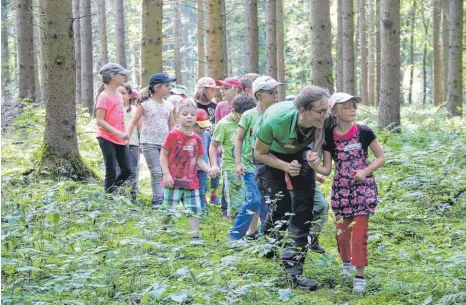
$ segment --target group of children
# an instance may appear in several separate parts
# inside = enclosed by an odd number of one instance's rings
[[[256,180],[256,166],[258,162],[254,157],[257,130],[262,116],[270,106],[278,102],[277,87],[284,85],[271,77],[250,73],[239,79],[232,77],[217,81],[209,77],[199,78],[193,100],[189,98],[186,88],[180,85],[170,86],[177,80],[163,73],[156,73],[151,76],[147,86],[138,95],[125,82],[129,71],[117,64],[110,63],[103,66],[100,71],[105,88],[97,97],[95,112],[98,126],[97,137],[103,154],[105,166],[105,192],[112,193],[129,178],[132,199],[136,198],[140,150],[144,156],[151,175],[152,197],[152,207],[169,215],[175,212],[181,202],[189,219],[190,233],[193,239],[200,239],[200,217],[208,207],[208,176],[211,180],[210,204],[222,204],[222,217],[231,220],[227,243],[247,238],[254,238],[259,234],[268,234],[264,228],[269,212],[269,202],[261,193]],[[317,173],[317,180],[323,183],[332,170],[332,158],[337,166],[332,191],[332,207],[337,219],[337,239],[339,252],[342,259],[342,274],[350,275],[354,266],[358,267],[354,290],[360,292],[365,288],[364,269],[367,264],[367,231],[369,215],[373,214],[377,201],[377,192],[372,172],[383,165],[385,158],[373,132],[366,126],[354,124],[356,105],[360,98],[337,92],[330,99],[329,113],[334,117],[333,127],[326,130],[326,142],[321,153],[309,159],[309,164]],[[320,231],[328,213],[328,204],[320,190],[316,187],[313,221],[320,222],[316,231]],[[314,239],[309,248],[318,253],[326,252]],[[374,153],[377,160],[370,165],[366,154],[368,146]],[[221,196],[217,196],[220,176],[223,180]],[[219,88],[223,101],[216,103],[216,92]],[[358,201],[356,194],[371,199]],[[132,104],[133,99],[137,101],[137,105]]]

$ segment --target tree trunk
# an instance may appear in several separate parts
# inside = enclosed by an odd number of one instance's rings
[[[427,43],[429,38],[428,35],[428,21],[426,20],[424,10],[425,10],[424,3],[425,2],[421,1],[421,10],[423,22],[424,30],[424,38],[423,59],[423,89],[422,100],[422,104],[426,104],[427,92],[427,68],[426,64],[427,58]]]
[[[368,104],[373,106],[374,102],[374,95],[375,61],[375,45],[374,24],[375,20],[374,15],[375,17],[374,10],[374,0],[368,0],[368,23],[367,21],[368,29],[368,77],[367,87],[368,95]]]
[[[381,15],[380,25],[381,47],[381,63],[380,104],[378,114],[379,126],[385,127],[389,126],[394,127],[400,126],[400,36],[400,0],[382,0],[380,13]]]
[[[46,32],[44,36],[45,43],[46,91],[47,100],[46,107],[46,121],[43,152],[39,167],[46,168],[52,177],[65,176],[79,180],[89,177],[91,174],[83,163],[79,154],[76,129],[76,105],[74,101],[75,94],[74,45],[73,33],[70,27],[70,21],[72,17],[72,11],[71,0],[45,0],[45,17],[44,28]]]
[[[223,64],[223,78],[227,78],[228,76],[228,70],[229,64],[228,66],[229,61],[228,50],[227,44],[228,44],[226,20],[226,0],[221,0],[221,13],[222,33],[222,44]]]
[[[98,13],[99,11],[99,36],[100,40],[101,58],[101,65],[103,65],[109,62],[108,55],[107,39],[106,20],[106,0],[99,0]]]
[[[177,81],[177,83],[182,83],[181,64],[180,46],[181,34],[180,30],[181,18],[180,12],[179,1],[172,5],[174,5],[175,13],[175,21],[174,19],[175,27],[175,33],[174,37],[175,41],[174,47],[175,46],[174,54],[175,64],[175,73]]]
[[[376,0],[376,9],[375,7],[376,12],[375,27],[376,55],[375,68],[376,72],[375,81],[375,90],[374,103],[376,108],[379,106],[380,102],[380,93],[381,71],[381,44],[380,29],[381,25],[380,12],[380,0]]]
[[[414,73],[414,41],[416,14],[416,0],[413,0],[413,3],[411,9],[411,23],[410,44],[410,60],[409,64],[410,68],[410,76],[409,89],[408,100],[408,104],[412,104],[412,93],[413,89]]]
[[[337,65],[337,72],[336,76],[337,84],[337,92],[343,92],[343,78],[344,80],[343,71],[343,9],[343,0],[337,0],[337,26],[336,51],[337,57],[336,61]]]
[[[368,53],[366,41],[366,36],[365,29],[366,21],[365,0],[359,0],[359,12],[360,10],[359,22],[360,56],[361,68],[360,85],[360,89],[361,93],[360,94],[362,101],[364,105],[368,105],[368,91],[367,84],[368,80],[367,57],[368,59],[367,53]]]
[[[8,21],[9,5],[8,1],[2,0],[1,5],[1,54],[2,62],[1,66],[2,70],[1,73],[2,85],[1,83],[2,89],[2,94],[5,94],[8,89],[10,82],[10,61],[8,39],[9,35],[8,34]]]
[[[277,80],[280,82],[285,83],[285,65],[284,42],[284,35],[285,37],[284,28],[284,19],[283,4],[283,0],[277,0],[276,2],[277,32],[276,30],[277,36],[276,40],[277,42]],[[278,86],[278,101],[283,101],[286,97],[286,86]]]
[[[137,85],[141,85],[140,76],[140,69],[141,71],[140,62],[140,44],[138,43],[134,43],[133,47],[134,63],[135,63],[134,70],[135,68],[134,74],[135,82]]]
[[[208,75],[216,79],[222,79],[223,77],[222,40],[222,36],[221,7],[221,0],[207,0],[207,47]]]
[[[266,0],[266,9],[265,13],[266,17],[266,75],[270,76],[276,79],[277,77],[277,46],[276,35],[276,0]]]
[[[198,52],[197,56],[198,66],[198,79],[206,76],[206,67],[205,44],[205,29],[204,18],[205,14],[204,5],[204,0],[196,0],[197,6],[197,48]]]
[[[75,100],[76,104],[81,104],[81,94],[82,90],[81,77],[81,54],[80,23],[80,19],[78,19],[80,15],[80,0],[72,0],[73,14],[73,22],[74,38],[75,64],[75,68],[76,82],[75,80],[76,87],[76,91]],[[46,0],[40,0],[45,1]]]
[[[19,90],[19,98],[22,99],[29,98],[33,100],[35,99],[34,93],[35,79],[34,53],[33,32],[33,13],[32,0],[16,0],[17,10],[17,15],[16,15],[18,34],[17,32],[18,50],[18,68]]]
[[[448,92],[447,109],[450,116],[462,116],[463,101],[463,97],[462,66],[462,55],[463,45],[462,41],[463,33],[463,0],[449,0],[449,57],[448,66],[449,64],[448,73]]]
[[[257,0],[245,0],[245,14],[247,47],[246,48],[246,65],[245,69],[246,73],[259,73],[259,59],[258,32],[258,15]]]
[[[125,32],[124,6],[124,0],[115,0],[115,8],[116,12],[115,19],[115,27],[116,33],[115,37],[116,49],[116,62],[124,67],[127,67],[126,60]]]
[[[310,14],[310,55],[311,59],[310,84],[326,88],[332,93],[334,90],[332,63],[332,48],[331,33],[330,10],[330,5],[329,1],[309,0]]]
[[[434,84],[433,105],[438,106],[441,104],[443,96],[443,84],[442,80],[443,70],[442,60],[441,56],[442,52],[442,47],[440,43],[440,33],[441,11],[441,0],[433,0],[433,45],[434,61],[433,74]]]
[[[44,51],[45,47],[44,42],[44,37],[43,37],[45,33],[41,28],[38,29],[39,47],[39,69],[40,89],[41,93],[40,97],[41,101],[46,99],[45,94],[45,66],[44,61],[45,55]],[[44,17],[45,13],[44,10],[45,4],[45,0],[39,0],[38,7],[38,15],[39,19],[38,23],[42,28],[44,24]]]
[[[354,48],[354,35],[353,4],[353,0],[343,0],[343,91],[351,95],[355,94],[355,83]]]
[[[442,0],[442,35],[443,57],[443,69],[444,67],[443,76],[443,89],[444,87],[443,96],[443,101],[446,101],[448,97],[448,79],[449,71],[448,73],[449,65],[449,25],[448,21],[449,9],[449,0]]]
[[[80,5],[81,23],[80,21],[81,39],[81,84],[82,88],[81,95],[81,105],[88,108],[90,114],[93,112],[94,99],[93,92],[93,61],[92,38],[91,5],[89,0],[81,0]]]
[[[142,0],[142,27],[141,50],[141,81],[145,84],[147,83],[152,73],[158,72],[162,72],[162,57],[163,35],[162,29],[163,27],[163,0]]]

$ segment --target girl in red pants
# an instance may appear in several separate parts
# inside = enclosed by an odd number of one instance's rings
[[[368,256],[367,245],[369,216],[374,214],[378,199],[376,182],[372,172],[381,167],[385,162],[385,156],[372,130],[367,126],[354,123],[356,115],[357,103],[361,101],[361,97],[355,97],[345,93],[334,93],[330,99],[330,108],[335,121],[334,127],[326,130],[326,143],[324,147],[323,166],[318,166],[321,159],[317,153],[309,153],[308,158],[309,164],[318,172],[324,175],[330,175],[332,165],[331,158],[335,163],[336,170],[332,187],[332,208],[336,217],[336,237],[340,256],[342,260],[341,275],[351,275],[355,265],[357,271],[357,275],[354,280],[353,292],[364,292],[366,284],[364,276],[364,269],[368,264]],[[368,160],[368,147],[375,154],[375,160],[370,164]]]

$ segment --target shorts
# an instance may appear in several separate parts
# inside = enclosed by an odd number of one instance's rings
[[[167,211],[167,214],[172,215],[176,215],[176,208],[179,204],[181,200],[182,202],[187,216],[201,216],[202,212],[200,197],[198,189],[192,190],[178,189],[164,188],[163,197],[163,202],[161,208],[162,211]]]

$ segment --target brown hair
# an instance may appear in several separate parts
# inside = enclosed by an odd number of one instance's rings
[[[150,98],[151,98],[152,94],[154,94],[156,89],[160,88],[163,84],[164,83],[159,83],[161,84],[157,84],[143,88],[140,93],[138,101],[139,104]]]
[[[208,104],[212,102],[209,97],[208,94],[208,88],[204,87],[198,87],[195,92],[194,97],[193,96],[194,101],[201,103]]]
[[[255,73],[248,73],[244,75],[243,75],[240,80],[243,90],[244,90],[247,88],[252,89],[252,84],[254,81],[256,79],[262,75]]]

